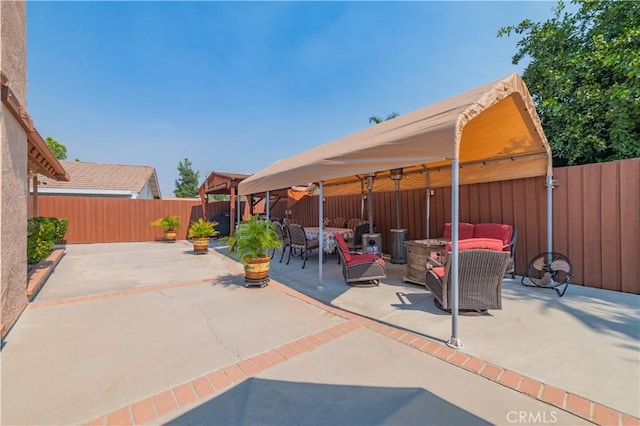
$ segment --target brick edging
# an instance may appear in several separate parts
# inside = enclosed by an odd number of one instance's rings
[[[27,286],[26,295],[29,301],[33,300],[64,255],[66,250],[63,246],[60,248],[55,248],[42,260],[32,267],[32,268],[27,274]]]

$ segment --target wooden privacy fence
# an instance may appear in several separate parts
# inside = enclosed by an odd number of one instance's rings
[[[123,199],[92,197],[49,196],[38,195],[38,216],[46,216],[63,217],[69,219],[69,224],[66,240],[69,244],[80,243],[132,242],[159,240],[163,238],[163,232],[161,228],[151,226],[151,222],[161,217],[171,215],[177,215],[181,217],[182,226],[177,230],[179,239],[186,239],[189,222],[202,217],[202,210],[199,200],[172,200]],[[212,216],[216,211],[228,211],[228,201],[218,203],[210,203],[209,210]]]
[[[568,256],[576,270],[572,283],[598,288],[640,294],[640,158],[619,161],[553,169],[557,185],[553,192],[553,249]],[[517,228],[516,273],[523,274],[530,259],[547,249],[547,208],[545,179],[541,177],[461,186],[460,191],[460,221],[473,223],[490,222],[510,224]],[[426,189],[400,191],[401,228],[407,228],[409,239],[426,238]],[[391,252],[389,230],[396,227],[394,192],[373,194],[373,221],[382,237],[383,252]],[[434,189],[430,199],[430,238],[443,235],[444,223],[451,219],[451,187]],[[324,217],[361,217],[362,206],[360,195],[325,197]],[[306,197],[292,206],[292,216],[297,222],[307,226],[318,226],[318,197]],[[363,219],[368,217],[366,203]]]
[[[196,199],[169,199],[165,200],[125,199],[98,197],[49,196],[38,195],[38,216],[50,216],[69,219],[69,228],[65,239],[68,244],[89,243],[154,241],[163,239],[163,229],[151,226],[151,222],[161,217],[172,215],[180,216],[182,225],[177,231],[179,239],[186,239],[190,222],[203,217],[200,201]],[[230,201],[216,201],[207,203],[206,218],[210,219],[217,213],[230,212]],[[274,217],[284,217],[286,203],[282,201],[272,206],[271,213]],[[255,205],[254,213],[262,213],[264,209],[264,202]],[[241,212],[245,212],[245,201],[241,203]],[[33,197],[31,197],[31,207],[33,207]]]
[[[553,169],[558,184],[553,193],[553,250],[567,255],[575,268],[573,283],[604,289],[640,294],[640,158],[620,161]],[[152,221],[163,216],[176,214],[182,217],[183,225],[179,230],[179,238],[186,238],[189,221],[203,216],[198,200],[142,200],[52,196],[38,197],[39,215],[69,218],[68,243],[152,241],[163,238],[162,230],[149,226]],[[516,273],[523,274],[530,259],[546,250],[547,221],[546,216],[546,190],[543,177],[460,186],[460,220],[473,223],[488,222],[511,224],[517,229]],[[408,239],[426,238],[426,189],[400,191],[401,227],[408,229]],[[373,216],[378,232],[382,234],[383,252],[390,252],[389,230],[396,227],[394,192],[373,194]],[[436,188],[430,196],[430,237],[442,236],[445,222],[450,222],[451,188]],[[306,197],[288,207],[285,199],[271,208],[271,217],[284,217],[286,208],[292,209],[292,218],[306,226],[318,226],[318,197]],[[324,212],[325,217],[360,217],[362,210],[361,197],[349,196],[325,197]],[[229,202],[222,201],[207,204],[207,218],[219,212],[229,212]],[[255,210],[262,213],[263,203]],[[368,214],[365,203],[364,218]]]

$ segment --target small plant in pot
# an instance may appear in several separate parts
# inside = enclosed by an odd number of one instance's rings
[[[271,258],[268,252],[275,249],[280,248],[282,244],[271,222],[259,220],[258,216],[254,215],[247,221],[241,222],[232,236],[226,237],[222,240],[228,242],[230,250],[233,250],[233,256],[244,263],[245,277],[245,284],[250,284],[267,285],[269,274],[269,267]]]
[[[176,215],[167,216],[160,218],[150,224],[153,226],[159,227],[164,230],[164,235],[165,241],[170,242],[176,242],[176,229],[180,227],[181,225],[180,217]]]
[[[216,236],[219,232],[215,228],[218,224],[216,221],[207,221],[201,218],[197,221],[192,221],[188,233],[189,238],[193,239],[194,254],[207,254],[208,252],[209,238]]]

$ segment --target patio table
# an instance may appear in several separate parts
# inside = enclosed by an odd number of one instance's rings
[[[325,253],[333,253],[337,246],[335,239],[335,234],[340,233],[345,240],[354,238],[353,230],[349,228],[341,228],[327,227],[323,229],[323,248]],[[319,240],[319,227],[304,227],[307,239],[314,240]]]

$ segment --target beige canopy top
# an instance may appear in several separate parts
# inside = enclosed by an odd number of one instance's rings
[[[239,186],[239,194],[250,194],[322,181],[325,195],[353,194],[362,192],[362,181],[371,173],[376,173],[373,191],[390,191],[394,188],[389,169],[403,168],[402,189],[425,188],[425,174],[428,169],[430,187],[451,186],[451,158],[460,158],[459,184],[466,184],[506,180],[552,174],[551,152],[529,92],[524,82],[518,74],[514,73],[497,81],[462,94],[369,127],[361,131],[276,162],[241,182]]]

